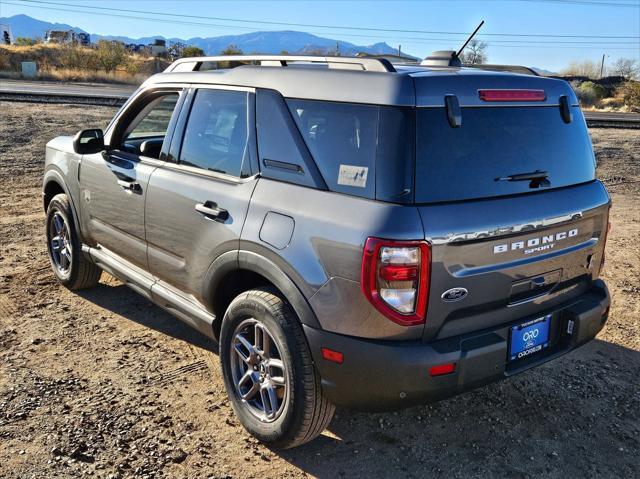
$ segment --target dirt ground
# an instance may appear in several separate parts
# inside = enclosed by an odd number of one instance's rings
[[[56,285],[46,257],[40,187],[45,143],[54,136],[73,133],[82,127],[104,127],[115,110],[111,108],[0,102],[0,389],[0,478],[134,477],[416,477],[640,477],[640,158],[640,130],[591,130],[599,162],[599,175],[609,185],[614,204],[605,275],[614,297],[609,323],[594,342],[556,361],[503,382],[439,403],[386,414],[368,414],[339,410],[328,431],[308,445],[287,452],[272,451],[253,440],[238,423],[225,396],[214,344],[105,274],[98,288],[77,294]]]

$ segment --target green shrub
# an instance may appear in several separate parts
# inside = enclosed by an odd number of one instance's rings
[[[119,42],[103,40],[99,40],[96,48],[98,62],[101,68],[107,73],[109,73],[115,70],[124,63],[127,57],[127,52],[123,44]]]
[[[18,37],[15,41],[15,45],[22,46],[32,46],[39,42],[36,39],[28,37]]]
[[[75,45],[65,44],[60,47],[59,54],[59,66],[63,68],[78,70],[96,70],[98,67],[98,58],[95,50]]]
[[[187,46],[182,50],[181,55],[183,57],[197,57],[204,56],[204,51],[198,47],[194,46]]]
[[[124,64],[124,69],[126,73],[133,76],[139,74],[141,71],[141,66],[142,68],[141,62],[135,61],[133,59],[129,58]]]
[[[594,83],[590,81],[586,81],[581,83],[576,87],[574,87],[575,92],[581,104],[588,106],[595,105],[598,101],[607,96],[607,90],[602,86]]]

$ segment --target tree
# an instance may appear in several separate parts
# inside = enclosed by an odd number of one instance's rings
[[[619,58],[613,65],[610,69],[610,72],[614,75],[622,76],[627,80],[632,80],[637,78],[640,73],[640,67],[636,59],[629,58]]]
[[[183,49],[181,57],[196,57],[203,56],[205,55],[204,51],[200,48],[195,46],[188,46]]]
[[[463,64],[475,65],[480,64],[486,63],[487,59],[486,48],[487,50],[487,44],[478,40],[473,39],[475,40],[471,40],[465,49],[462,53],[460,58]]]
[[[178,42],[172,42],[167,49],[167,52],[171,59],[175,59],[180,58],[184,56],[184,49],[188,47],[184,44],[184,43]]]
[[[17,37],[15,41],[15,45],[22,46],[32,46],[36,44],[37,40],[33,38],[27,37]]]
[[[97,54],[98,64],[103,68],[106,73],[113,71],[119,66],[123,64],[127,56],[126,50],[123,43],[115,41],[99,40],[97,46],[96,52]]]
[[[582,61],[572,61],[568,67],[561,71],[562,76],[583,76],[589,78],[595,79],[600,77],[600,64],[589,60]]]
[[[235,45],[233,44],[229,44],[225,49],[220,52],[221,55],[242,55],[243,51]]]

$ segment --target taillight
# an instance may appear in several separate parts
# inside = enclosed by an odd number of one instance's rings
[[[366,241],[363,254],[361,277],[361,283],[362,291],[370,302],[387,318],[403,326],[410,326],[424,323],[426,314],[429,288],[431,255],[429,244],[423,241],[394,241],[370,237]]]
[[[533,90],[511,89],[493,89],[491,90],[478,90],[480,99],[487,102],[513,102],[544,101],[546,98],[546,94],[544,90]]]

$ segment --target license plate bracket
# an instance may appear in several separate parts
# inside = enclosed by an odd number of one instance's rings
[[[548,315],[511,327],[510,332],[510,337],[509,360],[512,361],[525,358],[542,351],[548,347],[549,342],[551,319],[551,315]]]

